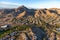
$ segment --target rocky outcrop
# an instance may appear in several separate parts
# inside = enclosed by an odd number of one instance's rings
[[[25,11],[21,13],[15,18],[19,18],[23,17],[26,13]]]
[[[16,40],[28,40],[25,33],[21,33]]]
[[[43,40],[43,39],[45,35],[44,31],[43,30],[36,27],[35,29],[35,27],[33,28],[31,30],[31,28],[25,32],[20,33],[20,34],[17,38],[17,40]]]

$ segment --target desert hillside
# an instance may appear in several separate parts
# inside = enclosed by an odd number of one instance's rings
[[[15,34],[15,36],[13,36],[16,40],[20,40],[21,39],[21,40],[54,40],[56,38],[56,40],[58,40],[59,39],[60,40],[59,36],[60,37],[60,32],[58,32],[56,29],[60,27],[60,9],[59,8],[49,8],[49,9],[44,8],[44,9],[31,9],[24,6],[22,6],[14,9],[0,9],[0,28],[2,25],[10,25],[12,27],[12,30],[11,29],[4,29],[4,30],[7,30],[7,32],[5,31],[4,33],[3,31],[0,31],[1,33],[0,34],[1,35],[0,38],[5,36],[4,35],[9,34],[10,35],[10,33],[12,33],[12,32],[17,32],[17,34]],[[2,36],[2,34],[4,34],[4,35]],[[22,31],[21,33],[20,31]],[[4,34],[6,32],[6,34]],[[27,28],[26,25],[27,25]],[[14,29],[14,28],[16,28]],[[8,33],[8,32],[10,32]],[[19,34],[17,35],[17,34]],[[25,35],[23,36],[23,35]],[[23,26],[24,25],[24,26]],[[20,30],[21,29],[21,30]],[[13,30],[13,31],[12,31]],[[10,31],[11,31],[11,32]],[[2,32],[3,32],[3,33]],[[8,40],[9,40],[9,39]]]

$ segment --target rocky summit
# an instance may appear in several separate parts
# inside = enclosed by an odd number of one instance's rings
[[[1,37],[0,35],[0,40],[60,40],[60,28],[59,30],[60,26],[60,9],[58,8],[53,8],[45,9],[47,8],[41,9],[34,9],[28,8],[24,6],[20,6],[20,7],[12,9],[0,9],[0,33]],[[8,26],[5,26],[6,25]]]

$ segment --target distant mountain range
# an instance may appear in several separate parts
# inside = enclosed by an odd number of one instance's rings
[[[23,24],[25,23],[26,24],[26,21],[28,21],[27,23],[36,23],[36,24],[39,24],[41,21],[43,21],[50,24],[50,25],[57,25],[57,24],[60,24],[60,9],[57,8],[50,8],[50,9],[46,9],[46,8],[45,9],[30,9],[24,6],[21,6],[17,8],[14,8],[14,9],[0,9],[0,26],[5,24],[14,24],[15,22],[16,24],[18,23],[18,24],[22,22],[23,22]],[[21,22],[18,22],[16,23],[16,21],[14,22],[14,19],[20,20]],[[12,22],[13,19],[13,22]],[[22,19],[23,19],[23,20]],[[25,20],[25,21],[24,20]],[[23,22],[24,21],[24,22]],[[37,21],[37,22],[36,22]]]

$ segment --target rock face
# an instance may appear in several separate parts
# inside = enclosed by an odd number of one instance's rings
[[[56,40],[56,34],[52,32],[50,35],[50,40]]]
[[[28,30],[28,31],[20,33],[20,34],[17,38],[17,40],[43,40],[45,34],[44,31],[40,30],[42,29],[36,28],[35,27],[33,28]]]
[[[28,40],[25,33],[21,33],[16,40]]]
[[[25,12],[21,13],[16,17],[19,18],[23,17],[26,13],[25,11],[24,11]]]

